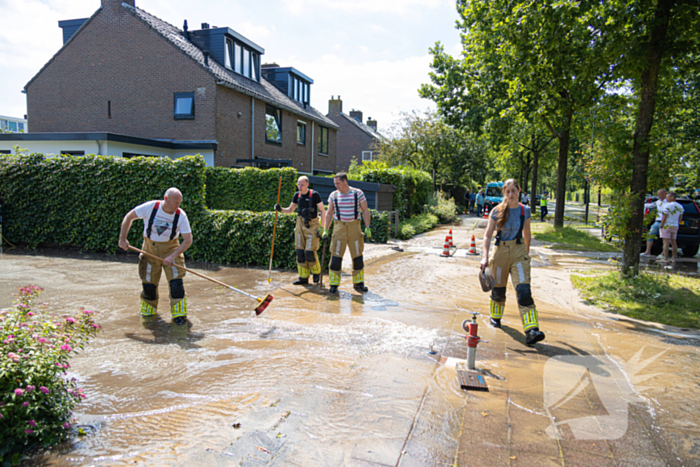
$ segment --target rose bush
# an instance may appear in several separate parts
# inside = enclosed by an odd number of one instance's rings
[[[44,290],[39,287],[31,285],[19,288],[18,299],[15,306],[8,310],[0,310],[0,462],[4,465],[18,465],[25,452],[33,447],[47,446],[66,439],[74,422],[71,418],[73,408],[86,396],[73,378],[68,378],[67,371],[70,367],[69,358],[81,350],[88,340],[99,332],[100,327],[94,321],[94,311],[80,310],[72,316],[59,316],[48,312],[45,306],[35,306],[35,300]]]

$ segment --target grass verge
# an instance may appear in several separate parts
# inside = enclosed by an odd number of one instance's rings
[[[571,275],[572,284],[580,291],[582,297],[594,306],[630,317],[679,327],[700,329],[700,279],[682,276],[644,273],[635,278],[624,278],[616,270],[595,275]]]
[[[438,217],[432,214],[425,213],[425,214],[416,215],[400,223],[398,231],[398,238],[404,240],[408,239],[416,235],[427,231],[435,227],[438,223]]]
[[[564,227],[556,230],[553,226],[547,226],[543,228],[532,229],[532,235],[536,240],[551,243],[548,247],[553,249],[585,251],[606,252],[613,252],[618,250],[614,246],[604,242],[590,234],[572,227]]]

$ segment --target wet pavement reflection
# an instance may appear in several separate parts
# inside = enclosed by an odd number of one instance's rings
[[[467,349],[461,324],[470,311],[488,313],[488,295],[481,292],[476,276],[479,257],[439,258],[439,251],[398,252],[387,246],[382,253],[368,254],[366,282],[371,292],[361,295],[352,290],[350,275],[343,274],[340,295],[331,296],[326,288],[293,286],[294,274],[274,271],[272,284],[267,284],[267,271],[188,263],[190,267],[259,297],[271,291],[276,298],[261,317],[255,317],[253,300],[191,275],[185,279],[190,311],[187,325],[172,325],[166,300],[161,300],[158,317],[146,322],[138,314],[140,283],[136,269],[136,256],[8,252],[0,257],[0,307],[9,307],[15,287],[32,283],[47,289],[41,299],[60,309],[86,308],[101,311],[98,320],[104,330],[73,362],[71,376],[77,376],[88,397],[77,409],[76,417],[88,434],[32,458],[32,465],[293,465],[304,466],[385,465],[700,465],[700,418],[695,406],[700,397],[698,338],[690,334],[609,315],[582,304],[570,285],[568,270],[614,266],[606,257],[586,257],[542,251],[533,257],[533,291],[547,340],[533,348],[525,346],[513,289],[509,285],[503,330],[488,327],[486,314],[478,317],[480,336],[489,343],[479,344],[476,363],[491,389],[484,394],[461,390],[454,370],[465,361]],[[577,439],[570,425],[559,425],[559,438],[551,436],[553,421],[607,411],[606,399],[591,389],[605,373],[594,368],[590,383],[565,406],[550,408],[543,397],[549,361],[568,356],[595,357],[613,370],[607,378],[617,378],[632,387],[626,429],[621,438],[601,441]],[[446,228],[420,237],[400,247],[429,248],[443,243]],[[453,227],[457,249],[464,247],[479,227],[468,221]],[[698,266],[680,262],[677,268],[697,274]],[[660,353],[649,368],[639,364]],[[642,382],[639,375],[663,374]]]

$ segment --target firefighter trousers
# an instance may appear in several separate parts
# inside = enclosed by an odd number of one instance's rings
[[[141,316],[151,316],[156,314],[159,296],[158,287],[162,271],[164,271],[169,284],[171,313],[173,318],[187,316],[187,301],[184,290],[183,279],[186,274],[183,270],[176,268],[175,265],[169,266],[164,265],[162,261],[156,260],[142,254],[139,258],[139,275],[142,281],[143,289],[141,293]],[[155,242],[145,238],[142,248],[144,251],[160,258],[165,258],[174,252],[180,245],[178,238],[165,242]],[[180,254],[173,263],[185,268],[184,255]]]
[[[530,284],[530,257],[527,253],[527,247],[521,238],[520,240],[501,241],[499,245],[495,247],[489,263],[490,267],[495,279],[495,285],[491,293],[490,308],[490,317],[498,319],[502,318],[506,301],[506,288],[509,274],[516,292],[521,320],[525,331],[535,328],[539,328],[538,315],[532,296]]]
[[[298,216],[296,221],[295,230],[295,249],[297,260],[298,273],[300,278],[307,278],[312,274],[319,274],[321,271],[320,263],[318,259],[319,238],[318,236],[319,222],[318,218],[308,221],[308,228],[302,216]]]
[[[347,248],[349,248],[353,263],[352,268],[353,284],[364,283],[364,264],[363,260],[364,242],[364,236],[361,230],[361,221],[357,220],[349,222],[335,220],[333,230],[330,247],[330,251],[332,255],[330,266],[329,278],[329,282],[331,286],[340,284],[340,277],[343,257]]]

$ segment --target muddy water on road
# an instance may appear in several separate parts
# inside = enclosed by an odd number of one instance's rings
[[[75,413],[80,424],[88,426],[89,435],[50,452],[42,458],[51,465],[88,464],[122,465],[134,462],[189,464],[206,461],[207,452],[226,453],[232,461],[256,455],[261,460],[276,450],[280,464],[315,465],[343,465],[364,457],[395,463],[428,387],[449,386],[434,411],[446,415],[462,402],[453,381],[437,374],[440,349],[444,347],[457,312],[443,304],[436,307],[425,301],[424,287],[413,287],[417,274],[410,262],[394,274],[377,271],[392,266],[380,264],[366,268],[371,292],[363,296],[351,291],[351,277],[344,277],[338,299],[312,288],[292,287],[293,274],[276,272],[271,287],[267,283],[267,271],[224,268],[200,271],[259,297],[272,291],[276,298],[263,316],[254,318],[255,301],[193,276],[185,278],[191,319],[187,326],[171,325],[166,300],[160,300],[159,319],[145,323],[138,315],[140,283],[133,258],[127,262],[66,258],[6,254],[1,258],[0,307],[9,307],[11,294],[18,285],[34,283],[47,289],[41,299],[60,309],[72,310],[82,306],[101,312],[98,319],[104,330],[73,362],[72,372],[80,381],[88,396]],[[441,416],[431,431],[432,443],[424,449],[427,453],[455,443],[453,421]],[[161,298],[167,289],[161,282]],[[438,355],[428,354],[432,345]]]
[[[547,340],[535,350],[524,346],[513,289],[509,287],[503,331],[486,326],[486,316],[479,317],[481,337],[490,343],[480,345],[477,364],[488,378],[489,394],[464,393],[459,387],[450,363],[467,357],[461,322],[470,310],[488,312],[488,295],[481,292],[476,282],[477,258],[441,258],[433,254],[394,254],[373,261],[366,267],[367,295],[351,292],[351,277],[344,276],[338,298],[312,287],[293,287],[294,274],[274,272],[271,287],[267,283],[267,271],[194,265],[199,271],[258,296],[272,291],[276,299],[261,317],[253,318],[255,301],[191,275],[186,280],[191,322],[179,327],[171,324],[166,300],[161,301],[158,320],[144,323],[138,315],[140,285],[134,259],[111,261],[103,256],[68,258],[14,254],[0,257],[0,308],[10,305],[10,295],[17,286],[34,283],[47,289],[42,299],[61,309],[89,308],[101,311],[99,321],[105,330],[73,362],[73,372],[89,395],[76,412],[79,423],[89,427],[87,435],[35,459],[54,465],[96,464],[101,465],[224,465],[258,461],[275,465],[442,465],[463,464],[465,419],[473,411],[479,423],[498,425],[493,404],[505,399],[510,411],[497,432],[511,433],[503,443],[512,455],[492,459],[484,465],[509,465],[511,458],[527,459],[519,450],[517,426],[524,413],[532,418],[519,427],[530,434],[526,442],[546,453],[553,442],[550,459],[569,466],[566,448],[542,434],[549,423],[543,412],[543,367],[549,357],[561,355],[611,355],[628,362],[642,347],[644,359],[666,351],[645,374],[654,374],[661,365],[665,375],[633,386],[647,386],[633,413],[643,435],[631,431],[629,444],[608,445],[611,458],[643,438],[649,440],[648,465],[666,465],[679,456],[688,466],[700,460],[700,420],[695,406],[700,397],[698,341],[668,334],[635,322],[620,321],[577,304],[562,264],[533,268],[533,288]],[[559,261],[580,268],[601,265],[566,257]],[[533,261],[533,266],[547,266],[546,261]],[[574,444],[581,452],[588,446]]]

